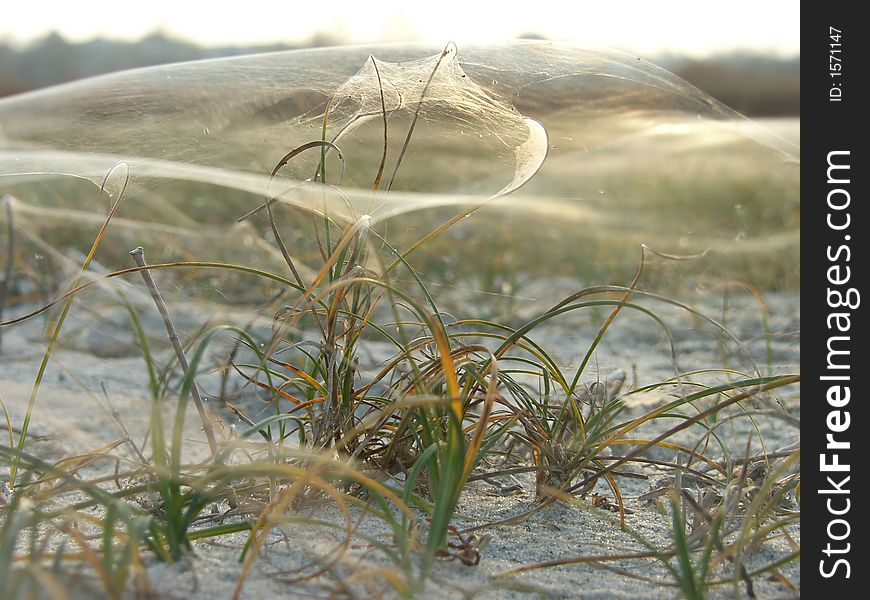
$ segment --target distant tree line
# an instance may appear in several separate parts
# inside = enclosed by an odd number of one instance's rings
[[[772,116],[800,116],[800,58],[796,56],[788,58],[752,53],[738,52],[715,56],[703,60],[668,57],[656,62],[739,112],[753,117]]]
[[[19,50],[0,42],[0,97],[87,77],[126,69],[185,61],[335,44],[340,42],[323,35],[316,35],[305,45],[276,44],[252,46],[203,47],[155,33],[135,42],[111,41],[100,38],[81,43],[70,43],[57,33],[52,34]],[[661,65],[740,112],[752,116],[797,116],[800,112],[800,57],[785,58],[749,53],[735,53],[715,56],[703,60],[669,56],[652,61]]]
[[[178,62],[240,55],[261,52],[280,51],[327,44],[331,41],[322,36],[315,36],[309,44],[301,45],[274,44],[242,47],[230,46],[206,48],[195,44],[171,38],[161,33],[154,33],[138,41],[132,42],[108,40],[100,38],[81,43],[70,43],[57,33],[51,33],[46,37],[18,50],[0,42],[0,96],[14,94],[74,80],[121,70]]]

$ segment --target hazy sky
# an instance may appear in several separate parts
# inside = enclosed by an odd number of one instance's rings
[[[3,2],[0,40],[21,44],[56,30],[73,42],[100,36],[118,39],[137,39],[156,30],[207,45],[307,41],[314,33],[327,33],[351,42],[426,40],[431,41],[499,41],[534,32],[550,38],[608,45],[643,54],[671,51],[695,54],[742,48],[786,54],[799,53],[799,2],[795,0],[733,0],[726,3],[701,0],[561,0],[529,0],[525,2],[473,2],[466,0],[443,2],[414,2],[407,0],[305,0],[245,0],[225,4],[234,10],[220,8],[220,1],[148,0],[137,2],[86,0],[76,2],[47,0],[26,2],[15,0]]]

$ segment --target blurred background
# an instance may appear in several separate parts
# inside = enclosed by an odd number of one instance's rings
[[[0,97],[122,69],[201,59],[320,46],[421,41],[428,42],[497,42],[515,38],[568,40],[587,45],[604,45],[627,51],[670,70],[735,109],[753,117],[799,116],[800,106],[799,4],[789,0],[755,1],[738,0],[713,8],[710,4],[681,0],[658,3],[631,0],[568,3],[539,0],[532,4],[436,3],[410,3],[391,0],[376,0],[364,3],[342,0],[320,3],[248,1],[229,11],[211,3],[159,0],[123,6],[107,0],[94,0],[76,3],[45,1],[6,6],[0,25]]]

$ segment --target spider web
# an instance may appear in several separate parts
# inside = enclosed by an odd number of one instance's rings
[[[710,219],[717,229],[701,232],[693,213],[656,223],[656,202],[643,199],[664,182],[677,189],[703,187],[712,174],[717,178],[708,188],[738,186],[748,172],[774,181],[795,179],[800,149],[752,122],[672,74],[634,56],[610,50],[543,42],[517,42],[503,45],[467,47],[386,46],[374,50],[351,47],[277,53],[177,64],[112,74],[0,100],[0,191],[16,195],[16,210],[37,220],[53,218],[92,224],[104,218],[107,203],[77,194],[46,196],[31,186],[67,175],[100,185],[118,162],[126,164],[128,197],[141,198],[151,211],[126,206],[118,217],[131,219],[130,227],[147,225],[199,236],[207,224],[234,228],[237,217],[261,205],[267,195],[304,210],[329,210],[332,218],[350,220],[367,213],[376,222],[439,206],[493,203],[513,215],[526,210],[601,231],[601,236],[626,238],[632,257],[639,242],[651,240],[663,251],[684,254],[683,241],[700,251],[713,242],[751,244],[791,244],[797,231],[746,233],[738,216]],[[317,146],[294,157],[272,180],[269,174],[288,152],[320,139],[333,143],[342,152]],[[230,195],[243,191],[245,206],[236,207]],[[319,172],[330,186],[308,184]],[[201,203],[207,210],[188,216]],[[111,177],[110,192],[121,188]]]

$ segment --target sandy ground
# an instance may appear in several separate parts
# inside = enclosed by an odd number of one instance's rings
[[[490,536],[477,567],[442,559],[436,565],[425,592],[427,598],[479,597],[484,598],[670,598],[679,595],[668,572],[656,561],[622,561],[611,565],[629,573],[581,564],[560,566],[509,577],[495,575],[530,563],[588,555],[628,553],[646,550],[628,531],[621,530],[618,515],[604,508],[593,508],[587,498],[574,505],[552,504],[521,523],[492,526],[476,533]],[[135,439],[142,439],[150,413],[144,364],[125,329],[120,311],[91,312],[80,306],[74,308],[39,394],[30,433],[43,437],[30,448],[48,460],[56,460],[121,437],[104,399],[103,386]],[[680,370],[724,365],[777,373],[799,373],[800,302],[796,297],[775,294],[768,297],[768,334],[755,299],[737,294],[723,312],[721,296],[697,300],[702,309],[725,323],[742,344],[722,343],[713,326],[678,309],[658,305],[657,312],[670,321]],[[367,571],[379,568],[399,570],[362,537],[391,544],[391,533],[382,522],[353,513],[355,534],[335,566],[316,580],[294,581],[294,570],[313,560],[326,560],[346,536],[343,530],[299,522],[276,528],[244,585],[242,598],[340,596],[343,581],[357,572],[356,596],[371,597],[383,591],[383,579],[363,577]],[[164,565],[148,557],[148,573],[152,588],[160,598],[230,598],[242,567],[238,561],[244,533],[196,543],[194,556],[180,565]],[[640,313],[624,312],[597,351],[590,377],[618,368],[627,373],[627,388],[673,376],[675,364],[661,328]],[[15,425],[21,422],[44,346],[43,320],[39,318],[3,330],[3,352],[0,356],[0,392]],[[517,515],[535,506],[533,476],[518,476],[519,488],[505,495],[486,481],[471,482],[460,500],[454,525],[462,529]],[[626,527],[661,549],[670,543],[670,515],[662,513],[664,506],[640,497],[660,483],[667,472],[636,468],[643,479],[620,478],[627,509]],[[590,313],[537,329],[534,339],[551,348],[558,360],[570,365],[600,325],[602,313]],[[799,442],[799,393],[795,385],[779,396],[789,418],[757,418],[768,451]],[[789,554],[789,546],[783,538],[760,547],[748,563],[750,569]],[[799,593],[766,576],[754,578],[758,598],[797,597]],[[724,429],[733,451],[741,455],[752,430],[745,418]],[[626,417],[636,416],[663,401],[663,392],[634,396],[627,406]],[[344,524],[335,505],[297,513],[292,518]],[[204,445],[190,413],[186,460],[202,455]],[[561,282],[547,281],[528,293],[546,301],[561,294]],[[711,596],[729,598],[745,593],[741,584],[712,587]],[[197,316],[180,311],[175,315],[183,332],[195,329]],[[799,563],[785,566],[783,574],[799,586]],[[512,308],[518,321],[536,308],[531,305]],[[162,331],[158,320],[147,316],[145,326],[148,331]],[[656,449],[655,459],[673,461],[675,453]],[[86,576],[78,589],[81,597],[90,597]],[[377,346],[368,358],[370,369],[380,360]],[[787,533],[800,543],[799,526],[791,526]],[[726,577],[732,570],[726,563],[715,572]],[[612,500],[612,493],[603,485],[596,491]],[[169,356],[166,348],[157,351],[158,363]],[[686,435],[676,438],[689,443],[698,436]],[[756,436],[752,451],[762,450]],[[229,506],[214,506],[217,515]]]

